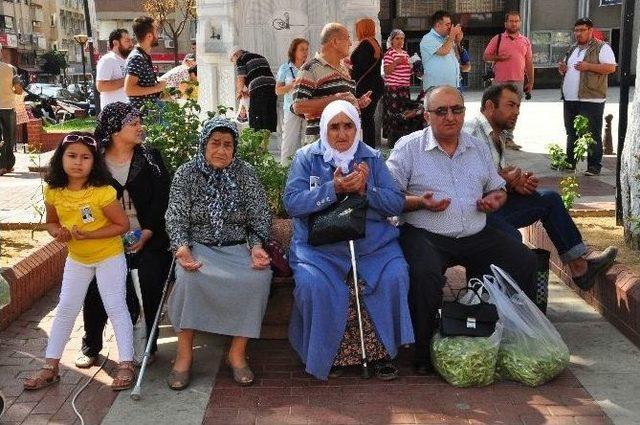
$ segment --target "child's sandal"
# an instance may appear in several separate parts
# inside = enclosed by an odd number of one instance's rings
[[[117,366],[116,371],[117,371],[116,376],[113,380],[111,387],[113,391],[120,391],[128,389],[132,387],[134,383],[136,376],[134,367],[132,362],[122,362]]]
[[[38,390],[47,387],[60,381],[60,377],[58,373],[58,368],[50,364],[44,364],[41,368],[35,375],[31,377],[26,379],[23,383],[23,388],[26,390]],[[47,378],[43,377],[43,371],[48,371],[47,374],[49,375]],[[50,374],[48,372],[52,372]]]

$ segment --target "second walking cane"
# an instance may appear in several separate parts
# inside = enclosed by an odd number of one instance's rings
[[[364,339],[364,335],[360,300],[358,282],[357,265],[354,244],[354,240],[349,240],[349,244],[352,266],[354,288],[358,323],[361,348],[362,366],[362,377],[366,379],[370,378],[370,373]]]

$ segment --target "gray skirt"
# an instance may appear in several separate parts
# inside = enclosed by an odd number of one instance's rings
[[[251,257],[246,245],[240,245],[221,247],[210,247],[195,243],[191,250],[195,259],[202,263],[202,267],[194,272],[185,271],[181,266],[176,265],[176,281],[169,303],[168,313],[176,333],[183,329],[190,329],[226,335],[258,338],[269,295],[272,270],[256,270],[251,268]]]

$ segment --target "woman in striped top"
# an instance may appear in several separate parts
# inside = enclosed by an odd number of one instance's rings
[[[385,133],[390,147],[393,147],[398,138],[406,134],[406,124],[404,120],[400,120],[392,118],[405,110],[410,99],[410,81],[412,70],[408,54],[403,48],[405,35],[401,29],[393,29],[387,40],[387,45],[388,49],[383,58],[384,77],[385,87],[384,98],[385,116],[384,123]]]

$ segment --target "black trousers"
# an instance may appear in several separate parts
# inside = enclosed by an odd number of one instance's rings
[[[405,258],[409,265],[410,286],[409,295],[409,304],[415,336],[415,362],[430,361],[429,348],[431,340],[437,326],[436,314],[442,304],[444,287],[446,280],[444,273],[447,268],[456,265],[465,266],[467,273],[467,278],[478,277],[490,272],[490,265],[495,264],[510,274],[529,298],[533,299],[535,287],[536,256],[526,246],[500,231],[488,226],[478,233],[467,237],[453,238],[435,234],[405,223],[400,230],[400,242]]]
[[[4,142],[0,148],[0,169],[4,169],[8,170],[13,168],[15,164],[15,156],[13,151],[13,147],[15,142],[16,118],[16,112],[12,109],[0,109],[0,129],[2,138]]]
[[[140,282],[148,338],[158,309],[163,288],[171,262],[171,255],[168,251],[150,250],[142,249],[139,253],[127,255],[128,268],[137,268]],[[100,297],[95,279],[90,285],[84,302],[83,315],[85,334],[83,338],[82,350],[85,355],[93,357],[97,356],[103,347],[103,331],[107,321],[107,315]],[[129,277],[127,277],[127,304],[134,324],[139,316],[139,304]],[[152,348],[152,354],[157,350],[157,332]]]
[[[263,86],[250,91],[249,120],[249,127],[255,130],[266,129],[272,132],[277,131],[277,97],[274,86]]]
[[[566,144],[567,162],[575,166],[574,151],[574,144],[577,138],[577,135],[573,126],[573,121],[577,115],[584,115],[589,121],[589,128],[596,143],[590,148],[587,159],[587,164],[588,168],[594,168],[600,172],[602,165],[603,147],[602,138],[602,134],[604,103],[597,103],[577,101],[563,101],[564,121],[567,138]]]
[[[375,114],[377,106],[382,96],[382,92],[372,91],[371,98],[371,103],[365,108],[361,110],[361,117],[363,140],[366,144],[373,148],[376,148],[376,133]]]

